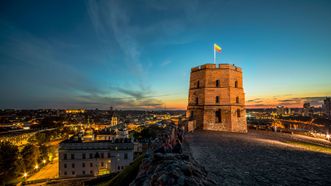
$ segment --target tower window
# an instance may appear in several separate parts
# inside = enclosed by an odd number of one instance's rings
[[[218,123],[222,122],[221,111],[221,109],[218,109],[215,113],[215,123]]]
[[[196,103],[197,106],[199,104],[198,100],[199,102],[198,96],[195,101]]]
[[[194,113],[195,112],[191,111],[190,118],[193,119],[194,117]]]
[[[216,87],[220,87],[220,81],[218,80],[216,80]]]
[[[197,88],[201,87],[200,86],[200,82],[198,80],[197,82]]]
[[[238,88],[238,81],[235,81],[235,88]]]
[[[239,97],[236,97],[236,103],[239,103]]]
[[[241,117],[241,113],[240,109],[237,109],[237,117]]]
[[[219,103],[219,96],[216,96],[216,103]]]

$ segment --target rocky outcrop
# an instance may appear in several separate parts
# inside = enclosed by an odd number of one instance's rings
[[[181,154],[167,153],[163,154],[159,153],[154,154],[146,157],[140,166],[140,170],[136,178],[130,185],[192,185],[215,185],[215,183],[207,178],[207,173],[204,168],[193,161],[191,161],[188,155]]]

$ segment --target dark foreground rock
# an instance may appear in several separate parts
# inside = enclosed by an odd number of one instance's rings
[[[140,167],[140,171],[137,177],[130,185],[185,185],[216,185],[213,181],[208,179],[206,170],[201,166],[196,163],[187,155],[181,154],[167,153],[163,154],[159,153],[155,153],[149,157],[146,157]]]

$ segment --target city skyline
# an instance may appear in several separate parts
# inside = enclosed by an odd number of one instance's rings
[[[331,49],[329,34],[331,30],[331,2],[327,1],[226,1],[213,1],[203,2],[198,0],[177,2],[175,7],[172,2],[144,1],[131,2],[127,1],[87,1],[83,3],[62,1],[52,2],[39,1],[14,3],[9,1],[0,4],[0,76],[2,80],[0,95],[0,109],[11,108],[23,109],[44,108],[92,108],[106,109],[112,106],[117,109],[186,109],[190,69],[205,63],[213,63],[213,44],[217,43],[223,48],[217,59],[217,63],[225,63],[234,64],[242,68],[247,108],[274,107],[281,104],[290,107],[302,107],[304,102],[311,102],[312,107],[320,105],[325,97],[331,95],[330,53]]]

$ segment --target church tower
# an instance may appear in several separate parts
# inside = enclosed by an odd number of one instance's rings
[[[189,93],[187,113],[188,120],[195,122],[196,128],[207,130],[225,131],[234,132],[247,132],[246,114],[245,105],[245,96],[243,88],[242,73],[241,68],[228,64],[205,64],[191,69]]]

